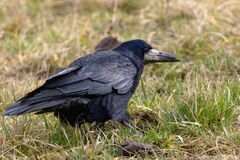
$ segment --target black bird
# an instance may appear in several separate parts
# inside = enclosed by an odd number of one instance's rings
[[[67,123],[73,126],[81,124],[84,122],[90,122],[103,123],[111,119],[129,125],[129,117],[126,109],[130,99],[137,87],[144,68],[144,64],[156,62],[175,62],[179,61],[176,57],[165,52],[155,50],[143,40],[136,39],[124,42],[112,50],[102,51],[98,51],[94,53],[80,58],[71,63],[68,67],[59,72],[54,75],[50,76],[44,84],[17,101],[16,103],[8,107],[4,113],[4,116],[19,115],[31,112],[35,112],[37,114],[49,112],[54,112],[55,116],[59,117],[60,121]]]

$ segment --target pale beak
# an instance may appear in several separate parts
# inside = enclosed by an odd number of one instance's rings
[[[152,63],[157,62],[179,62],[180,60],[176,57],[173,55],[169,53],[161,51],[159,51],[155,49],[151,49],[151,50],[148,51],[150,52],[145,53],[144,58],[144,64]]]

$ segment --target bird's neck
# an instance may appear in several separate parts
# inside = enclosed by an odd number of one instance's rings
[[[114,50],[120,53],[122,55],[130,59],[137,67],[137,68],[141,68],[143,67],[144,59],[144,55],[143,57],[141,53],[138,53],[141,51],[132,51],[128,49],[120,48],[116,49],[118,50]]]
[[[135,78],[134,83],[132,90],[132,94],[134,93],[139,83],[144,67],[144,60],[141,58],[133,54],[133,52],[127,51],[123,52],[119,52],[122,53],[120,54],[130,59],[137,69],[137,71],[138,69],[137,74]]]

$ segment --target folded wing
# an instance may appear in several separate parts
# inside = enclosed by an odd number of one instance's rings
[[[73,62],[70,66],[54,75],[50,77],[42,86],[31,92],[19,100],[5,111],[4,115],[18,115],[31,112],[40,111],[55,111],[62,108],[67,107],[71,104],[71,101],[76,101],[80,104],[83,103],[87,103],[91,98],[99,96],[103,96],[110,93],[115,92],[118,94],[125,94],[130,91],[132,87],[134,82],[134,78],[137,73],[137,69],[131,61],[127,58],[118,53],[111,51],[106,51],[81,58],[77,61]]]

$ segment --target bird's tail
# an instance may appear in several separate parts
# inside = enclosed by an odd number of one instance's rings
[[[78,96],[80,95],[82,91],[78,92],[66,93],[63,92],[57,88],[49,88],[44,86],[46,85],[44,85],[40,87],[27,94],[22,98],[18,100],[15,104],[8,106],[6,110],[3,114],[5,116],[19,115],[28,113],[33,112],[42,113],[49,112],[53,112],[57,110],[59,110],[63,108],[67,108],[73,105],[79,105],[88,103],[89,100],[86,98],[82,98]]]
[[[54,109],[59,108],[64,105],[67,100],[67,99],[61,96],[56,89],[46,89],[42,87],[40,87],[35,90],[29,93],[25,96],[17,101],[15,104],[8,106],[6,110],[3,114],[4,116],[19,115],[28,113],[33,112],[40,112],[42,113],[47,112],[54,111]]]
[[[50,100],[44,100],[36,102],[32,102],[27,100],[25,101],[19,101],[12,105],[8,107],[4,113],[2,114],[5,116],[20,115],[32,112],[39,112],[43,113],[53,111],[57,108],[61,108],[61,104],[62,105],[67,101],[64,99],[52,99]]]

